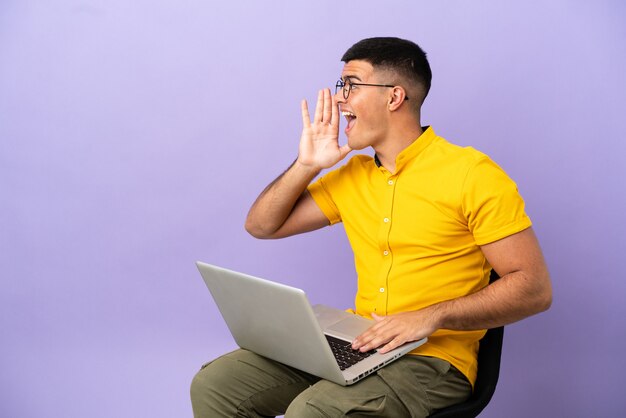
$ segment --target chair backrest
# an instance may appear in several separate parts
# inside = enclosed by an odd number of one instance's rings
[[[499,375],[503,339],[504,327],[489,329],[479,343],[477,378],[472,395],[464,402],[442,409],[431,414],[429,418],[475,418],[486,407],[492,397],[496,387]],[[496,273],[492,270],[490,281],[491,283],[499,278]]]

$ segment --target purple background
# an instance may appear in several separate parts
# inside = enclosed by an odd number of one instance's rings
[[[242,226],[247,209],[259,191],[295,159],[300,130],[299,99],[314,100],[318,88],[334,85],[341,70],[340,56],[352,43],[367,36],[395,35],[417,41],[429,54],[435,78],[422,120],[452,142],[473,146],[492,156],[519,183],[553,276],[554,302],[551,311],[506,328],[500,384],[484,417],[622,416],[625,412],[626,286],[618,260],[625,247],[624,102],[626,98],[626,7],[622,1],[499,1],[277,2],[126,0],[1,0],[0,9],[0,417],[191,417],[188,384],[201,363],[235,347],[193,263],[202,260],[305,288],[312,302],[351,307],[355,283],[351,252],[341,226],[277,242],[259,241],[247,236]]]

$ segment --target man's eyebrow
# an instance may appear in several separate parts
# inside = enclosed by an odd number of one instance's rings
[[[352,79],[354,79],[360,82],[361,81],[362,81],[358,76],[354,75],[348,75],[343,77],[342,76],[342,81],[346,82],[347,81],[352,81]]]

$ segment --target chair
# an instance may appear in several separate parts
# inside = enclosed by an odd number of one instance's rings
[[[490,401],[495,390],[499,375],[504,327],[502,326],[493,329],[489,329],[483,338],[479,341],[478,365],[477,377],[472,395],[465,401],[437,411],[430,415],[429,418],[472,418],[477,417]],[[492,283],[500,277],[492,270],[490,278],[490,283]]]

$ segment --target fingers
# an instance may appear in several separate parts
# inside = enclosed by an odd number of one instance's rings
[[[302,115],[303,125],[306,128],[310,127],[311,123],[310,118],[310,114],[309,114],[307,101],[303,99],[301,102],[301,111]]]
[[[384,354],[397,348],[404,344],[404,343],[408,341],[401,339],[399,336],[395,338],[378,350],[380,354]]]
[[[324,90],[320,90],[318,93],[318,97],[316,107],[314,119],[314,123],[321,123],[323,120],[324,98]]]
[[[352,349],[357,349],[363,352],[377,348],[390,341],[393,337],[386,338],[387,329],[381,321],[385,318],[376,315],[372,317],[378,322],[356,338],[352,345]]]
[[[372,313],[371,315],[373,319],[377,322],[383,321],[382,320],[386,317],[378,315],[376,313]]]
[[[336,126],[338,130],[339,122],[339,115],[338,104],[334,95],[330,95],[330,91],[329,89],[329,94],[331,98],[331,117],[330,121],[331,125]]]
[[[403,314],[387,316],[372,315],[376,323],[355,339],[351,348],[357,349],[363,352],[378,348],[380,347],[379,352],[383,354],[396,348],[407,342],[417,339],[416,337],[421,337],[414,328],[415,322],[408,313]]]
[[[337,102],[330,92],[330,89],[326,88],[319,91],[316,106],[314,118],[314,123],[333,124],[338,124],[339,119]]]
[[[362,352],[366,352],[371,350],[376,349],[384,345],[384,347],[380,348],[381,354],[389,350],[387,346],[394,340],[393,336],[387,336],[384,334],[371,334],[369,335],[365,335],[359,340],[355,340],[355,343],[352,348],[358,350]],[[386,348],[386,351],[381,351]]]
[[[323,117],[322,121],[329,124],[333,123],[331,118],[333,105],[331,97],[330,90],[327,88],[323,90],[323,105],[324,103]]]

